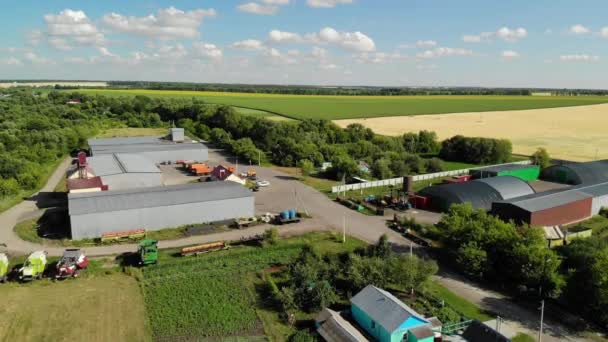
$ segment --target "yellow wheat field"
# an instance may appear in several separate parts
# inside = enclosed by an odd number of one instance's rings
[[[553,157],[572,160],[583,161],[597,159],[608,159],[608,104],[585,106],[526,110],[471,113],[445,114],[360,119],[336,120],[337,124],[344,127],[352,123],[361,123],[380,134],[395,135],[422,130],[431,130],[436,132],[441,140],[459,134],[467,136],[506,138],[512,140],[514,153],[530,154],[539,147],[545,147]]]

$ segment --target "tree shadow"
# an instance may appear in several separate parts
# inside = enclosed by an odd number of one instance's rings
[[[63,207],[63,208],[67,207],[67,193],[63,192],[40,192],[26,199],[28,200],[36,202],[36,206],[40,209],[53,208]]]
[[[51,208],[46,210],[43,214],[37,221],[37,235],[42,238],[56,240],[70,239],[71,235],[70,222],[67,208]]]

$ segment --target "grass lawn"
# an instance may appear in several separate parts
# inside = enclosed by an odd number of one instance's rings
[[[27,284],[10,283],[0,286],[0,296],[2,300],[0,307],[0,341],[147,341],[149,337],[146,327],[143,299],[136,279],[123,274],[116,273],[108,275],[85,275],[80,279],[55,282],[43,280]]]
[[[80,247],[105,245],[98,239],[93,239],[73,240],[66,238],[61,238],[61,236],[69,236],[69,227],[63,225],[67,224],[53,220],[45,221],[38,218],[33,218],[19,223],[14,227],[14,231],[22,240],[44,245],[49,246]],[[200,225],[186,225],[175,228],[169,228],[156,231],[150,231],[146,232],[146,238],[158,240],[171,240],[183,238],[190,236],[187,232],[187,228]],[[201,235],[212,234],[228,231],[231,229],[224,225],[204,225],[207,227],[197,235]],[[41,224],[47,229],[58,229],[62,231],[57,238],[45,238],[40,235],[37,227]],[[118,243],[133,243],[133,241],[124,241]]]
[[[54,162],[46,165],[43,165],[40,167],[44,170],[42,179],[40,177],[39,183],[36,190],[23,190],[18,194],[14,196],[10,197],[0,197],[0,213],[20,203],[26,198],[30,197],[37,192],[45,185],[52,174],[59,166],[63,161],[65,157],[61,157]]]
[[[429,114],[493,111],[561,107],[604,103],[608,102],[608,97],[598,97],[590,96],[568,97],[498,96],[332,96],[261,94],[184,91],[134,89],[127,90],[109,89],[78,89],[79,93],[115,96],[130,96],[143,95],[153,97],[165,97],[200,98],[208,103],[217,104],[223,104],[266,111],[297,119],[309,118],[334,120],[341,119]]]
[[[513,342],[535,342],[536,340],[536,338],[527,334],[523,333],[518,333],[518,334],[514,336],[511,340]]]
[[[450,306],[471,319],[477,319],[483,322],[495,318],[472,303],[463,298],[458,296],[437,282],[431,281],[426,284],[426,290],[430,292],[434,297],[442,299]]]

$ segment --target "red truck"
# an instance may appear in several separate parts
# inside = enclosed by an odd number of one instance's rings
[[[66,249],[63,254],[61,258],[58,262],[56,268],[56,279],[64,279],[70,277],[78,277],[80,270],[86,269],[88,265],[88,259],[86,255],[79,249]]]

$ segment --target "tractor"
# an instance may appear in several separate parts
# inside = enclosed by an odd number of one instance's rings
[[[157,245],[158,241],[151,239],[145,239],[140,242],[138,251],[139,259],[139,266],[143,266],[151,264],[156,264],[158,261],[158,249]]]
[[[0,283],[3,283],[7,281],[7,277],[9,265],[9,261],[7,255],[3,253],[0,253]]]
[[[36,251],[31,254],[27,259],[24,264],[19,270],[19,280],[24,282],[36,279],[41,279],[45,270],[47,263],[47,251]]]
[[[79,249],[66,249],[63,254],[63,255],[56,265],[56,272],[55,279],[64,279],[70,277],[77,278],[81,270],[85,269],[88,265],[88,259],[86,255]]]

